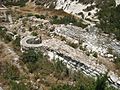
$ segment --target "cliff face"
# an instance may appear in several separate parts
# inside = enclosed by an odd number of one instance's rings
[[[65,12],[70,13],[79,17],[81,17],[85,19],[86,18],[90,18],[88,19],[92,18],[90,19],[94,18],[95,14],[96,12],[97,14],[98,9],[96,7],[94,2],[93,1],[89,2],[86,2],[86,5],[85,2],[80,2],[80,0],[70,1],[72,0],[58,0],[56,3],[55,9],[63,9]]]
[[[0,4],[2,2],[5,4],[9,4],[13,5],[11,4],[15,5],[16,4],[17,6],[18,2],[20,5],[21,3],[24,4],[29,1],[30,2],[35,2],[35,4],[39,5],[43,5],[47,7],[54,8],[59,7],[57,6],[61,6],[60,10],[61,9],[64,7],[71,7],[71,4],[75,3],[74,4],[74,5],[78,5],[79,6],[78,4],[82,4],[86,6],[86,5],[91,4],[89,5],[93,5],[94,2],[94,5],[98,6],[102,6],[102,5],[106,3],[104,2],[111,2],[111,1],[116,3],[116,5],[119,5],[120,4],[120,0],[0,0]],[[81,8],[80,6],[79,8]]]
[[[25,3],[29,1],[30,2],[34,2],[39,5],[44,5],[48,6],[52,5],[57,6],[59,2],[60,5],[60,2],[62,6],[63,4],[64,3],[68,3],[69,4],[68,7],[71,3],[76,2],[77,2],[77,5],[79,3],[87,5],[88,4],[96,3],[96,5],[103,4],[104,2],[105,1],[110,2],[108,1],[113,1],[117,4],[115,5],[119,5],[120,4],[120,0],[0,0],[0,4],[1,2],[6,3],[14,3],[12,4],[16,3],[20,3],[19,2]]]
[[[31,0],[31,2],[35,2],[36,5],[40,5],[44,6],[48,8],[60,10],[60,9],[68,13],[76,16],[88,21],[92,21],[94,22],[99,21],[97,16],[97,12],[98,12],[100,11],[102,7],[108,7],[110,4],[110,8],[113,3],[114,6],[119,4],[119,1],[118,0],[114,1],[116,0]]]

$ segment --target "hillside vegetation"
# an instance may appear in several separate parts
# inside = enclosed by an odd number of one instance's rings
[[[105,3],[98,14],[100,22],[100,23],[99,27],[106,33],[110,34],[113,33],[115,34],[117,39],[120,40],[120,19],[119,21],[120,17],[120,13],[119,15],[120,10],[120,6],[119,4],[116,8],[115,3],[115,2],[112,1],[110,2]]]

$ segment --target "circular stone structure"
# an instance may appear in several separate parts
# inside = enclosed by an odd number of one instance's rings
[[[20,44],[23,49],[30,48],[38,48],[42,46],[41,42],[42,44],[42,42],[41,38],[39,38],[36,36],[27,36],[23,38],[20,42]]]

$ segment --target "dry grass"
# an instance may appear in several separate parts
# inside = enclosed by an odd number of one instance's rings
[[[108,70],[113,71],[118,74],[119,77],[120,75],[120,67],[115,64],[115,63],[110,61],[109,58],[104,58],[100,56],[98,57],[98,61],[101,65],[102,64],[106,66]]]
[[[55,16],[56,15],[61,17],[66,16],[72,16],[72,15],[67,13],[62,10],[58,10],[42,7],[44,6],[24,6],[26,7],[22,7],[18,9],[15,10],[18,12],[20,13],[18,14],[24,15],[29,13],[36,14],[44,15],[48,15],[48,18],[52,16]],[[76,18],[77,18],[77,17],[76,16]]]

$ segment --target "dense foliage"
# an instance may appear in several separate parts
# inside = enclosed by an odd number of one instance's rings
[[[96,80],[96,85],[95,90],[105,90],[106,86],[107,75],[102,76],[104,77],[98,77],[97,82]]]
[[[32,49],[29,50],[23,53],[21,57],[22,57],[22,59],[26,64],[26,62],[30,62],[34,63],[40,59],[38,58],[42,55],[38,55],[40,54],[36,51]]]
[[[119,15],[120,10],[120,6],[119,4],[116,8],[115,3],[115,1],[114,0],[110,0],[108,1],[104,1],[104,3],[101,8],[100,12],[98,14],[100,22],[99,28],[100,27],[105,33],[109,34],[114,33],[117,39],[120,40],[120,13]]]
[[[21,6],[25,6],[25,3],[29,0],[15,0],[17,1],[13,0],[3,0],[3,3],[8,6],[8,5],[11,6],[12,5],[19,6],[23,7]]]
[[[71,23],[76,26],[84,28],[88,25],[83,24],[83,22],[80,18],[78,21],[75,17],[71,16],[57,17],[59,16],[53,16],[51,20],[51,23],[54,24],[70,24]]]
[[[0,27],[0,40],[1,40],[7,43],[11,41],[12,41],[12,37],[8,32],[7,34],[7,29],[4,27]]]

